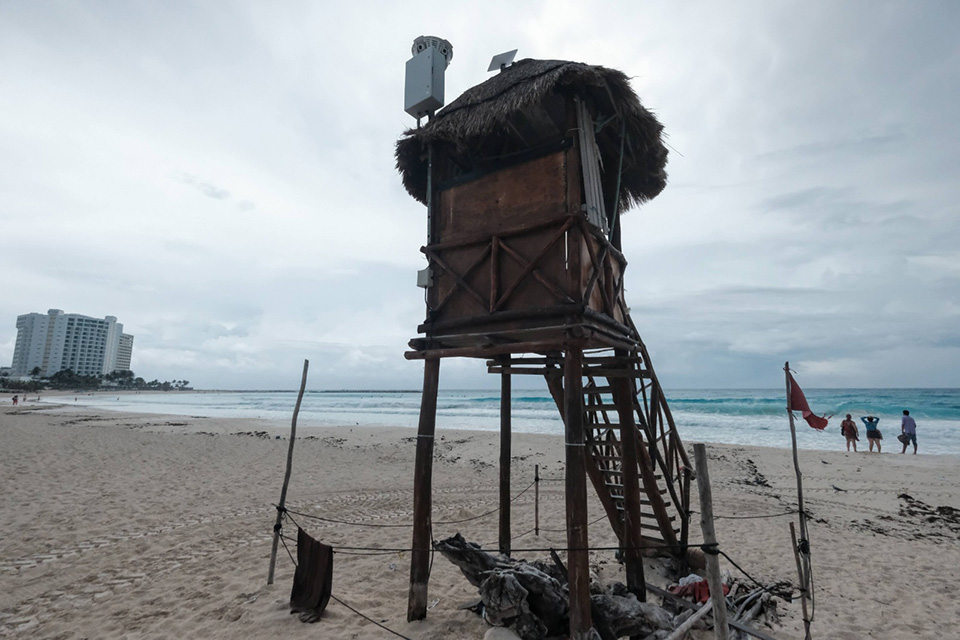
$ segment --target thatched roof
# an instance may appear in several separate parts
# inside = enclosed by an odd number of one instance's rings
[[[576,95],[587,102],[597,122],[607,122],[596,136],[604,169],[604,191],[612,197],[616,188],[621,126],[625,126],[626,136],[619,202],[621,212],[658,195],[666,185],[666,166],[667,151],[661,139],[663,127],[652,113],[643,106],[630,86],[628,77],[620,71],[568,61],[526,59],[517,62],[486,81],[468,90],[440,111],[423,128],[407,130],[397,142],[396,153],[397,165],[407,191],[420,202],[426,202],[426,144],[430,142],[443,147],[451,154],[459,157],[458,164],[480,156],[496,147],[500,152],[511,139],[529,144],[529,139],[514,134],[518,131],[517,122],[526,123],[525,117],[533,110],[540,114],[553,113],[552,127],[557,136],[565,134],[563,111],[556,108],[566,96]],[[492,138],[496,140],[497,147],[486,143]],[[542,134],[543,122],[538,122],[538,129]],[[623,119],[608,120],[619,114]]]

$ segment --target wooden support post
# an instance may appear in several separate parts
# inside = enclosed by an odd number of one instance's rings
[[[711,596],[715,604],[714,609],[714,617],[715,637],[719,640],[727,640],[729,635],[726,603],[722,588],[718,556],[716,552],[717,543],[712,510],[712,492],[710,484],[705,447],[704,443],[694,443],[694,450],[701,511],[701,526],[704,540],[707,578]]]
[[[811,636],[810,627],[811,620],[807,614],[807,598],[809,594],[810,584],[809,578],[810,572],[809,541],[806,522],[806,516],[803,499],[802,484],[802,476],[799,465],[797,441],[792,404],[792,389],[789,362],[785,362],[784,371],[785,371],[787,407],[791,436],[793,461],[794,465],[798,492],[798,503],[800,534],[799,544],[795,537],[793,523],[790,523],[791,533],[794,537],[794,550],[797,556],[805,633],[805,640],[810,640]]]
[[[535,529],[534,527],[535,536],[539,537],[539,485],[540,481],[539,468],[539,464],[535,464],[535,471],[534,485],[535,491],[535,504],[534,517]]]
[[[641,552],[642,543],[640,515],[641,511],[640,484],[638,469],[638,449],[642,446],[634,420],[633,393],[632,385],[626,377],[610,378],[621,427],[621,437],[622,453],[621,464],[624,504],[623,541],[626,579],[628,590],[642,602],[646,601],[644,571]]]
[[[501,554],[510,555],[511,535],[511,484],[510,480],[511,472],[511,376],[509,372],[510,355],[502,356],[501,391],[500,422],[500,476],[499,549]]]
[[[424,360],[424,378],[418,434],[417,439],[414,483],[413,534],[407,621],[424,619],[426,615],[432,528],[432,470],[439,376],[440,358]]]
[[[309,361],[305,359],[302,374],[301,384],[292,418],[290,439],[286,464],[286,469],[279,502],[277,506],[277,518],[274,528],[274,537],[272,545],[267,585],[271,585],[274,581],[275,564],[281,532],[283,512],[285,507],[285,500],[292,469],[293,452],[296,436],[297,419],[306,385]]]
[[[682,467],[680,473],[682,503],[681,504],[682,516],[680,538],[680,551],[679,574],[681,577],[687,574],[689,565],[688,560],[689,525],[690,521],[690,499],[691,469],[688,467]]]
[[[568,580],[570,599],[570,640],[586,640],[590,637],[592,626],[590,607],[591,603],[589,589],[589,559],[588,546],[584,419],[582,381],[583,352],[581,346],[569,346],[565,354],[564,371],[564,401],[566,472],[566,510],[568,561]]]

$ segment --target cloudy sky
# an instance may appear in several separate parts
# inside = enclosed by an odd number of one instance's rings
[[[16,315],[55,308],[96,317],[114,314],[135,337],[133,370],[148,379],[184,379],[204,388],[296,388],[303,358],[311,360],[310,388],[419,388],[423,366],[401,356],[424,314],[422,291],[414,286],[425,236],[425,209],[405,194],[393,165],[393,145],[412,119],[403,112],[403,74],[413,38],[425,33],[451,40],[455,55],[446,75],[447,101],[486,78],[490,56],[517,47],[520,57],[567,59],[622,69],[669,132],[669,184],[660,197],[625,218],[628,302],[663,382],[670,387],[782,387],[782,363],[788,359],[805,387],[960,387],[960,135],[960,4],[951,1],[735,2],[352,2],[0,2],[0,206],[3,294],[0,298],[0,365],[12,362]],[[440,381],[448,389],[496,385],[478,360],[444,360]]]

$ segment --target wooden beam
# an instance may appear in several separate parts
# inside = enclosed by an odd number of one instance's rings
[[[501,360],[507,371],[501,374],[500,432],[500,490],[499,549],[501,554],[510,556],[511,542],[511,441],[512,434],[511,415],[511,376],[509,372],[510,355],[504,355]]]
[[[297,420],[306,385],[309,361],[305,359],[303,367],[301,384],[292,417],[290,440],[288,450],[285,473],[277,509],[277,518],[274,528],[274,537],[272,545],[267,585],[272,585],[274,581],[275,567],[279,539],[281,535],[282,519],[284,514],[285,502],[288,486],[292,471],[293,454],[296,437]]]
[[[414,482],[413,533],[410,580],[407,617],[408,622],[426,618],[429,565],[431,550],[432,470],[439,376],[440,359],[430,359],[425,361],[422,399],[416,449],[415,472]]]
[[[609,381],[612,388],[621,425],[621,462],[623,490],[625,506],[623,539],[627,588],[641,601],[646,601],[645,582],[641,551],[642,543],[640,536],[641,526],[640,482],[638,472],[638,450],[641,446],[633,417],[633,405],[632,386],[626,378],[618,378]]]
[[[566,467],[565,472],[566,494],[566,514],[568,557],[568,580],[570,599],[570,640],[589,640],[592,629],[589,584],[589,543],[587,525],[587,499],[585,479],[585,445],[582,382],[582,349],[578,346],[572,346],[566,351],[564,366],[564,406]]]
[[[564,213],[554,218],[532,224],[522,224],[510,229],[497,231],[497,235],[500,239],[529,233],[553,226],[560,226],[568,222],[571,218],[570,214]],[[425,254],[429,251],[442,251],[453,248],[458,248],[476,244],[485,244],[490,242],[490,233],[484,232],[454,241],[437,243],[421,247],[420,251]]]
[[[698,491],[700,497],[701,527],[703,535],[706,559],[706,570],[710,593],[716,604],[714,608],[714,622],[715,636],[717,640],[728,640],[729,636],[726,603],[722,588],[718,556],[716,552],[717,544],[712,507],[712,492],[709,477],[705,447],[704,443],[694,443],[694,450],[697,472]]]
[[[500,240],[496,235],[491,238],[490,283],[490,304],[489,311],[493,314],[496,310],[496,301],[499,294],[500,283],[499,280],[499,250]]]

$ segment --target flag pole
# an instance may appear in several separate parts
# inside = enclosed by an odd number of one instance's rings
[[[809,539],[807,534],[806,515],[803,502],[802,487],[802,476],[799,465],[796,433],[792,405],[792,389],[789,362],[785,362],[786,398],[792,445],[793,461],[797,480],[800,533],[800,539],[799,544],[795,544],[795,553],[799,552],[800,561],[798,564],[803,620],[805,628],[805,640],[810,640],[810,618],[808,614],[807,599],[810,583]]]

